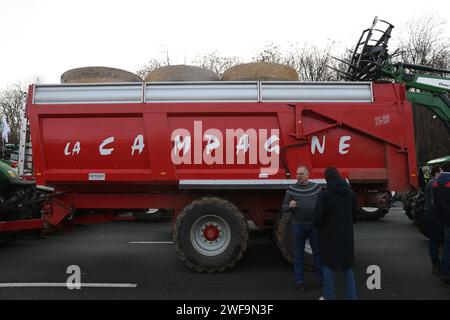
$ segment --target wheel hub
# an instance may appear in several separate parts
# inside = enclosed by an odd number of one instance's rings
[[[209,241],[212,241],[216,240],[219,236],[220,231],[219,230],[216,225],[210,224],[203,230],[203,234],[205,238]]]

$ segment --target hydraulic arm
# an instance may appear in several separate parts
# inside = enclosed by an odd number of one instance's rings
[[[390,38],[393,25],[383,20],[379,20],[376,16],[372,25],[369,29],[364,30],[349,60],[341,61],[348,65],[347,72],[342,72],[347,80],[354,81],[375,81],[388,80],[406,84],[408,101],[426,107],[433,111],[437,117],[443,121],[450,133],[450,100],[449,96],[450,90],[450,70],[438,69],[426,66],[403,63],[392,63],[392,57],[388,52],[388,42]]]

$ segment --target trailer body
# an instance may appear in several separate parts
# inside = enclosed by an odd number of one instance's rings
[[[352,82],[249,82],[143,83],[36,85],[30,86],[26,104],[26,111],[33,151],[33,177],[38,188],[54,190],[55,194],[46,208],[45,219],[48,224],[55,225],[68,218],[87,223],[103,220],[111,212],[146,210],[150,208],[169,208],[174,210],[174,238],[181,257],[188,265],[200,271],[221,271],[235,264],[245,249],[248,236],[245,226],[247,219],[264,228],[273,227],[277,220],[286,187],[295,182],[294,172],[302,164],[310,169],[310,178],[325,185],[323,174],[325,167],[335,166],[352,185],[361,206],[387,208],[389,191],[406,191],[417,187],[412,110],[403,85],[390,83]]]
[[[31,86],[27,110],[30,123],[36,184],[62,187],[77,191],[95,185],[97,190],[119,189],[134,186],[145,190],[160,185],[167,185],[180,188],[186,180],[255,180],[266,181],[290,178],[289,174],[301,163],[311,168],[313,178],[322,178],[324,168],[333,164],[353,183],[385,184],[387,190],[406,190],[417,184],[415,177],[414,145],[411,105],[407,102],[403,86],[395,84],[345,83],[322,84],[316,83],[267,83],[260,83],[221,85],[224,89],[212,84],[171,84],[85,85]],[[248,158],[255,145],[250,145],[245,161],[239,163],[237,155],[226,154],[225,144],[237,153],[240,135],[236,132],[240,129],[245,133],[256,133],[257,153],[255,162]],[[277,97],[251,101],[250,94],[239,92],[240,86],[242,91],[253,89],[291,92],[293,99],[282,101]],[[181,164],[174,164],[174,146],[177,130],[182,132],[178,144],[190,135],[191,145]],[[267,148],[277,149],[280,162],[274,173],[263,174],[270,169],[272,159],[262,150],[270,137],[275,137]],[[296,95],[301,96],[301,90],[311,90],[312,99],[295,101]],[[219,149],[204,136],[221,135]],[[207,160],[208,142],[211,150],[220,151],[220,155],[211,153],[212,159]],[[214,90],[223,95],[222,99],[214,98]],[[199,95],[213,95],[209,99],[194,96]],[[191,91],[176,96],[177,91]],[[226,133],[231,129],[233,137]]]

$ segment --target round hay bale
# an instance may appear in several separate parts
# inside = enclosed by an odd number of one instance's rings
[[[65,72],[61,75],[61,83],[99,83],[122,82],[142,82],[142,79],[137,75],[133,73],[123,70],[114,68],[104,67],[83,67],[69,70]]]
[[[219,81],[219,76],[215,73],[209,70],[200,67],[185,65],[171,65],[157,68],[147,74],[145,78],[145,82],[159,82],[182,81]]]
[[[225,71],[222,76],[221,80],[224,81],[295,81],[299,79],[297,71],[293,68],[289,66],[275,63],[263,62],[257,62],[255,63],[239,64]]]

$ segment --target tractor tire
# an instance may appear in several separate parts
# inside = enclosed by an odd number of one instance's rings
[[[0,222],[6,222],[20,220],[24,220],[36,217],[40,214],[40,208],[32,204],[26,206],[22,205],[23,202],[32,201],[34,194],[34,186],[25,186],[9,185],[4,189],[0,190]],[[7,201],[15,197],[21,201],[18,200],[12,204],[6,205]]]
[[[413,213],[413,206],[417,192],[415,191],[411,191],[406,193],[402,193],[397,196],[397,198],[403,205],[403,209],[408,218],[413,221],[414,220]]]
[[[414,220],[414,222],[419,230],[425,237],[429,238],[429,230],[427,217],[426,217],[424,208],[425,204],[425,198],[423,193],[422,193],[418,195],[418,196],[415,200],[413,205],[412,212]]]
[[[27,219],[29,215],[28,209],[14,208],[4,208],[3,206],[4,200],[0,191],[0,222],[8,222]],[[0,232],[0,246],[4,246],[10,244],[16,240],[19,232],[7,232]]]
[[[206,272],[211,273],[218,272],[222,272],[229,268],[233,267],[242,257],[247,248],[249,233],[247,222],[244,216],[237,207],[228,201],[214,197],[206,197],[199,200],[194,201],[183,209],[181,213],[177,216],[174,227],[173,238],[176,249],[181,259],[188,267],[200,272]]]
[[[388,212],[388,209],[384,209],[364,207],[360,207],[358,219],[362,221],[377,221],[384,217]]]
[[[289,263],[293,264],[294,258],[292,223],[291,212],[284,212],[280,211],[276,220],[273,231],[273,235],[276,247],[277,247],[281,254]],[[311,248],[308,242],[305,248],[305,271],[310,272],[315,271],[313,257]]]
[[[403,204],[403,209],[405,213],[410,220],[413,220],[412,208],[413,210],[412,203],[410,202],[406,202],[404,203]]]

